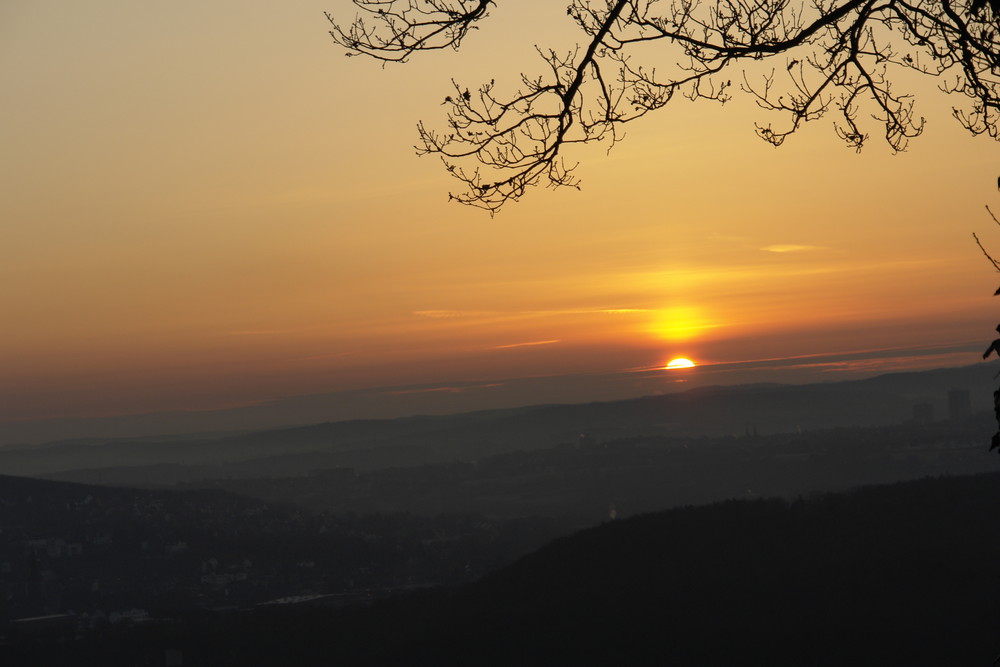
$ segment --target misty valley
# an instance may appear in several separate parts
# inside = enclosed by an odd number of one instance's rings
[[[1000,500],[1000,460],[986,452],[993,416],[969,400],[992,376],[977,366],[811,386],[764,385],[708,389],[611,403],[545,406],[448,416],[336,423],[217,437],[70,442],[0,448],[0,653],[16,664],[174,665],[327,664],[728,664],[744,658],[755,664],[972,664],[999,650],[1000,590],[994,568],[1000,536],[990,511]]]

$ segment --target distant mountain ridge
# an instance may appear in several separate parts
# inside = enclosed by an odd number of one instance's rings
[[[695,388],[684,392],[608,402],[542,405],[439,416],[420,416],[381,420],[341,421],[231,435],[184,438],[150,438],[101,441],[50,443],[38,446],[0,448],[0,473],[16,475],[49,475],[69,471],[109,469],[109,479],[114,479],[113,469],[149,466],[187,466],[173,476],[179,481],[233,475],[295,475],[314,470],[348,467],[362,470],[453,461],[470,461],[502,453],[576,442],[583,436],[594,441],[641,436],[721,436],[753,432],[761,434],[836,427],[899,424],[912,418],[915,403],[930,403],[938,420],[947,418],[947,390],[957,387],[969,392],[974,412],[987,410],[994,382],[992,366],[983,364],[969,367],[887,375],[859,381],[805,385],[770,384]],[[101,482],[99,475],[86,481]]]
[[[167,479],[182,481],[228,477],[292,476],[330,468],[376,469],[478,459],[502,453],[578,442],[582,437],[594,442],[640,436],[688,437],[775,433],[827,428],[900,424],[912,418],[915,403],[930,403],[938,420],[947,418],[947,391],[952,388],[968,390],[974,411],[986,411],[994,383],[992,366],[982,364],[963,368],[892,374],[858,381],[804,385],[764,384],[697,388],[678,393],[607,402],[544,405],[479,411],[461,414],[344,421],[219,436],[207,435],[177,439],[158,437],[117,440],[49,443],[37,446],[0,448],[0,474],[47,475],[96,483],[141,483]],[[61,476],[65,471],[98,471],[88,476]]]
[[[18,444],[39,443],[70,439],[144,439],[169,437],[174,440],[189,439],[190,434],[203,434],[213,440],[223,435],[361,418],[381,421],[397,415],[442,415],[475,414],[468,411],[491,412],[495,409],[520,409],[527,405],[558,405],[623,401],[622,396],[652,395],[664,390],[669,395],[685,392],[685,384],[653,383],[649,377],[639,384],[627,373],[509,379],[485,385],[473,382],[405,388],[388,387],[271,399],[233,408],[140,414],[103,418],[60,418],[18,422],[0,420],[0,447]],[[910,393],[935,383],[975,384],[981,390],[972,393],[983,396],[978,409],[987,409],[990,399],[991,364],[982,363],[962,368],[901,373],[879,376],[887,390],[900,394],[899,384],[911,383]],[[786,386],[833,386],[844,382]],[[850,381],[860,386],[877,378]],[[700,391],[713,389],[699,384]],[[750,387],[756,385],[728,385],[738,387]],[[939,394],[939,387],[931,393]]]

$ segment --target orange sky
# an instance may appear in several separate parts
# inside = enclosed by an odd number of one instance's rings
[[[1000,233],[982,208],[996,203],[997,143],[965,135],[949,117],[949,100],[923,82],[918,100],[929,127],[905,154],[892,156],[875,138],[860,156],[838,144],[829,120],[820,120],[776,150],[753,135],[753,122],[763,114],[744,99],[719,107],[680,100],[629,128],[627,140],[607,156],[601,147],[578,150],[583,191],[537,190],[495,218],[446,202],[451,183],[437,161],[414,157],[415,122],[440,120],[450,74],[469,83],[511,80],[521,68],[536,68],[534,42],[572,43],[573,33],[542,22],[528,30],[518,12],[566,23],[560,3],[509,2],[468,42],[465,57],[436,53],[397,68],[347,58],[329,40],[323,10],[352,14],[344,1],[231,1],[154,6],[142,3],[11,0],[0,5],[0,231],[0,421],[230,406],[277,397],[372,387],[634,370],[686,355],[705,365],[882,350],[873,361],[803,370],[802,381],[912,367],[975,363],[998,317],[990,298],[997,279],[970,239],[975,230],[1000,251]],[[769,380],[768,368],[750,365],[737,381]]]

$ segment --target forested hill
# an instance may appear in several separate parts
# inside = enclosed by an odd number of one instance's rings
[[[698,666],[764,665],[777,667],[864,665],[895,666],[989,665],[1000,650],[1000,584],[995,563],[1000,552],[1000,473],[972,477],[929,479],[793,501],[732,501],[701,507],[689,507],[615,521],[557,540],[506,568],[462,588],[382,601],[366,609],[270,611],[200,623],[183,631],[177,626],[79,643],[72,648],[77,664],[137,664],[169,648],[185,657],[184,664],[329,665],[651,665]],[[33,655],[49,652],[53,663],[67,647],[50,647]]]
[[[380,626],[406,629],[385,638],[391,643],[375,662],[434,664],[569,665],[804,665],[987,665],[1000,651],[1000,581],[996,567],[1000,549],[1000,474],[925,480],[796,501],[736,501],[651,514],[606,524],[557,541],[450,597],[412,602],[370,611],[369,621]]]

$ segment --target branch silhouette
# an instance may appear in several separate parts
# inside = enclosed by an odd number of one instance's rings
[[[977,234],[973,233],[973,236],[977,245],[989,262],[993,265],[994,269],[1000,272],[1000,263],[986,249],[980,240]],[[983,354],[983,359],[986,360],[995,352],[1000,358],[1000,337],[991,342]],[[995,416],[999,427],[1000,425],[1000,388],[993,392]],[[990,451],[996,449],[1000,450],[1000,429],[991,437],[991,442]],[[993,221],[1000,227],[1000,221],[987,204],[986,210]],[[994,296],[1000,295],[1000,287],[994,292]],[[997,179],[998,189],[1000,191],[1000,178]],[[1000,334],[1000,325],[997,325],[996,330]]]
[[[543,75],[522,75],[514,92],[499,94],[494,80],[470,90],[453,81],[443,130],[419,123],[417,153],[438,156],[463,187],[450,198],[494,213],[535,185],[579,187],[575,165],[564,162],[563,149],[570,144],[604,142],[609,148],[622,139],[621,126],[663,107],[677,95],[725,103],[736,93],[748,94],[761,109],[783,116],[782,122],[756,125],[759,137],[778,147],[805,123],[833,113],[838,139],[860,151],[876,127],[892,151],[901,151],[924,130],[924,118],[916,116],[913,96],[894,87],[895,72],[910,70],[938,79],[940,89],[960,99],[952,114],[968,131],[996,138],[1000,96],[1000,0],[716,0],[571,0],[566,13],[583,34],[582,45],[566,54],[536,47],[544,65]],[[387,62],[403,62],[418,51],[459,48],[463,39],[487,14],[493,0],[351,0],[366,16],[343,28],[329,13],[332,38],[352,55],[365,55]],[[658,41],[671,67],[648,67],[634,61],[637,46]],[[747,74],[744,64],[774,62],[763,74]]]

